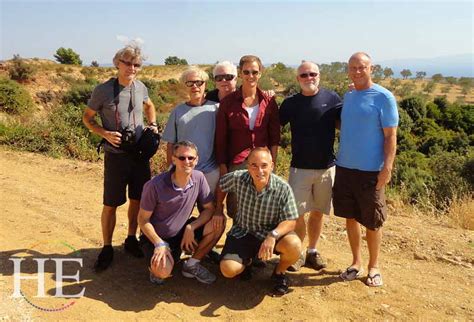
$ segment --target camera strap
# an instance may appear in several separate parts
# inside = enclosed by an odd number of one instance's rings
[[[115,117],[116,129],[118,131],[119,131],[120,119],[120,114],[118,110],[118,106],[120,99],[120,85],[118,79],[119,78],[115,78],[113,86],[114,92]],[[128,106],[129,107],[131,102],[132,107],[129,111],[129,122],[130,120],[130,114],[132,114],[133,120],[133,125],[135,130],[136,126],[136,123],[134,110],[135,108],[135,86],[134,81],[132,81],[130,93],[130,100]]]

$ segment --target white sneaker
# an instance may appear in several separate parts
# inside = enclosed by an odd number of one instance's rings
[[[204,283],[209,284],[213,283],[216,280],[216,276],[199,263],[194,264],[196,265],[191,266],[187,265],[187,260],[183,265],[182,272],[183,276],[184,276],[188,278],[195,278],[200,282]]]

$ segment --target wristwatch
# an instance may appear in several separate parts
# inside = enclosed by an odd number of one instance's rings
[[[155,127],[157,127],[157,123],[156,122],[152,122],[148,124],[148,126]]]
[[[280,235],[278,231],[277,230],[273,230],[269,232],[268,236],[275,238],[275,240],[279,240],[278,239]]]

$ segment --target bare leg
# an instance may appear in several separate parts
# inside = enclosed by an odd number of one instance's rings
[[[320,237],[322,231],[324,220],[324,216],[321,212],[317,211],[312,211],[309,216],[308,223],[308,248],[316,248],[317,243]]]
[[[361,265],[361,232],[359,223],[354,219],[346,219],[346,225],[347,233],[352,253],[353,259],[351,266],[360,269]]]
[[[378,259],[380,251],[380,247],[382,238],[382,228],[380,228],[377,230],[366,229],[367,245],[368,245],[369,255],[369,262],[368,266],[369,272],[370,273],[372,268],[378,268]]]
[[[128,236],[135,236],[137,231],[138,225],[137,219],[139,210],[140,201],[135,199],[129,199],[128,218],[129,225],[128,226]]]
[[[113,207],[107,206],[104,205],[101,217],[101,224],[102,228],[103,240],[104,245],[111,245],[114,230],[116,222],[116,211],[117,207]]]
[[[302,249],[301,240],[294,235],[286,235],[278,242],[275,248],[280,254],[280,260],[275,270],[275,274],[284,274],[290,265],[294,264],[300,256]]]
[[[296,224],[295,231],[298,236],[302,242],[304,241],[306,234],[306,227],[305,218],[305,214],[301,214],[297,220],[296,219]]]
[[[228,278],[232,278],[240,274],[244,271],[245,267],[243,264],[233,260],[222,260],[220,263],[220,270],[224,277]]]
[[[216,245],[225,229],[225,224],[221,231],[214,231],[212,224],[210,221],[205,225],[203,233],[204,235],[192,257],[193,258],[200,260]]]

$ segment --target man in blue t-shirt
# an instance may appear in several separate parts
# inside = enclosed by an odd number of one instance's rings
[[[397,145],[396,135],[399,118],[396,101],[392,93],[383,87],[373,83],[371,76],[372,64],[370,56],[365,53],[359,52],[352,55],[349,60],[348,69],[349,78],[353,81],[355,89],[345,94],[341,118],[341,135],[336,164],[336,176],[333,191],[333,199],[335,215],[346,218],[347,233],[353,256],[352,264],[339,276],[344,280],[353,280],[362,275],[361,240],[361,233],[360,224],[366,227],[366,236],[369,254],[368,273],[366,284],[370,286],[383,286],[378,260],[382,235],[382,226],[386,218],[386,205],[384,187],[390,180]]]
[[[297,221],[295,231],[303,242],[306,234],[305,213],[309,211],[308,226],[308,245],[306,256],[301,254],[300,259],[288,269],[292,271],[297,271],[304,265],[319,270],[327,266],[326,265],[316,248],[323,226],[323,214],[329,215],[331,207],[331,201],[335,170],[334,142],[336,125],[339,121],[342,102],[340,98],[336,93],[319,87],[320,75],[318,66],[314,62],[305,61],[297,68],[297,80],[301,88],[301,92],[285,99],[280,107],[280,122],[283,127],[290,122],[291,132],[292,159],[289,174],[289,183],[294,193],[298,209],[299,217]]]

